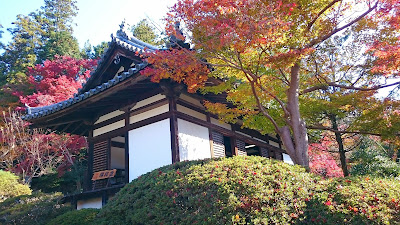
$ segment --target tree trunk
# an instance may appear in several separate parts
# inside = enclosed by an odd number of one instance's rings
[[[340,132],[335,132],[335,137],[338,144],[339,149],[339,153],[341,165],[342,170],[345,177],[348,176],[349,176],[349,171],[348,173],[346,158],[343,142],[343,140]],[[332,126],[333,130],[338,130],[336,115],[331,115],[329,116],[332,123]]]
[[[294,163],[309,168],[308,147],[308,139],[307,130],[305,122],[301,118],[300,114],[299,101],[299,75],[300,67],[298,63],[291,67],[290,82],[290,86],[288,90],[287,97],[288,95],[287,111],[289,112],[288,125],[279,129],[278,132],[282,139],[284,145],[287,151]]]

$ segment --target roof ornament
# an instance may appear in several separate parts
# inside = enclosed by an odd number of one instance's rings
[[[119,26],[121,28],[116,32],[116,36],[122,38],[129,39],[126,30],[127,32],[127,28],[125,19],[124,19]]]
[[[180,47],[190,49],[190,45],[189,44],[184,42],[185,40],[180,39],[179,36],[183,37],[183,33],[181,29],[180,28],[180,23],[178,20],[174,25],[175,32],[178,36],[178,37],[175,35],[170,35],[169,40],[169,41],[166,45],[167,48],[173,48]]]
[[[117,54],[114,59],[114,64],[118,65],[120,62],[120,56],[121,55]]]
[[[25,105],[27,114],[31,114],[32,113],[31,108],[26,102]]]

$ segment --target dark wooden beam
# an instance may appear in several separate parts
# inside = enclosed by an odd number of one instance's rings
[[[208,127],[208,128],[216,131],[223,134],[225,136],[236,138],[246,142],[247,143],[256,145],[262,147],[269,148],[282,152],[286,152],[283,150],[275,147],[267,143],[259,141],[251,137],[246,136],[227,129],[200,119],[196,118],[180,112],[177,112],[177,117],[193,123],[197,124],[201,126]]]
[[[62,110],[56,112],[48,116],[43,117],[36,119],[31,120],[31,122],[38,124],[42,123],[46,125],[52,123],[49,121],[55,120],[59,118],[62,118],[63,122],[65,119],[65,115],[71,113],[72,113],[78,109],[83,108],[88,105],[92,104],[111,95],[112,95],[120,90],[124,89],[127,86],[132,85],[136,83],[149,78],[145,76],[138,74],[137,75],[128,79],[127,79],[120,83],[110,88],[106,91],[101,92],[84,100]]]
[[[129,169],[130,165],[129,156],[129,131],[126,131],[125,136],[125,144],[124,142],[125,146],[125,183],[129,183]]]
[[[213,141],[212,130],[209,128],[208,127],[209,139],[210,149],[211,153],[211,157],[213,158],[215,157],[214,154],[214,148]],[[212,123],[211,122],[210,114],[208,112],[206,115],[206,119],[208,123]]]
[[[118,129],[108,132],[92,138],[91,140],[95,142],[118,136],[123,135],[128,131],[134,129],[151,124],[166,119],[170,118],[171,114],[171,112],[166,112],[140,121]]]
[[[172,163],[175,163],[180,161],[179,145],[178,138],[178,123],[176,113],[177,112],[176,99],[175,97],[168,97],[169,103],[169,111],[171,112],[170,121],[170,127],[171,143]]]
[[[65,132],[73,123],[68,123],[64,128],[60,130],[61,133]]]
[[[93,130],[91,130],[89,131],[88,140],[89,147],[88,152],[88,161],[87,166],[88,164],[87,176],[86,180],[88,181],[87,183],[86,190],[92,190],[92,184],[91,180],[93,173],[93,154],[94,142],[90,140],[93,138]]]
[[[75,130],[76,131],[83,125],[85,125],[83,123],[79,123],[76,127],[69,132],[70,133],[75,134]]]
[[[111,147],[124,148],[125,148],[125,143],[113,141],[111,141]]]
[[[161,99],[157,101],[156,101],[142,107],[135,109],[130,112],[130,116],[133,116],[153,109],[159,107],[163,105],[165,105],[170,101],[167,99]]]

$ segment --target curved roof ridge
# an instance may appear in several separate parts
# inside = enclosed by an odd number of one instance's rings
[[[124,72],[120,75],[119,75],[108,81],[89,90],[85,92],[80,94],[76,94],[72,97],[68,99],[51,105],[40,107],[27,107],[27,114],[20,117],[24,120],[28,120],[38,118],[54,113],[63,109],[69,107],[74,104],[78,103],[92,96],[102,92],[105,90],[110,88],[132,76],[139,73],[143,69],[148,65],[147,62],[142,62],[144,63],[134,65],[136,67],[131,67],[128,72]]]

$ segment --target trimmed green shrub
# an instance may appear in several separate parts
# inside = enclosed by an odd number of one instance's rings
[[[391,157],[393,153],[382,147],[375,147],[372,141],[369,140],[364,143],[356,150],[352,154],[350,160],[353,162],[349,172],[353,175],[365,175],[381,177],[400,177],[400,163],[393,161]]]
[[[29,187],[29,186],[21,184],[19,181],[19,177],[11,173],[11,172],[0,170],[0,202],[2,202],[7,199],[13,197],[21,195],[30,195],[32,191]]]
[[[400,223],[400,186],[398,181],[386,179],[372,179],[365,177],[346,179],[325,179],[306,172],[303,168],[286,164],[282,162],[259,157],[235,157],[202,161],[178,163],[160,168],[140,177],[124,187],[100,212],[94,223],[100,224],[273,224],[379,224]]]
[[[41,193],[36,193],[29,196],[20,196],[8,199],[0,204],[0,224],[17,224],[19,225],[46,224],[46,222],[73,209],[69,204],[61,204],[60,201],[63,195],[60,193],[47,194]]]
[[[94,219],[100,210],[98,209],[80,209],[82,210],[78,210],[70,211],[53,219],[49,222],[48,221],[47,225],[86,225],[92,223]]]

